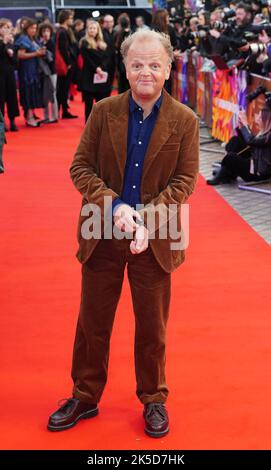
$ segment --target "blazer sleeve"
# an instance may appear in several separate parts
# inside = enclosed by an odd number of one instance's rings
[[[183,137],[181,141],[179,156],[175,171],[167,187],[164,189],[141,210],[139,212],[144,220],[145,225],[149,219],[154,221],[153,228],[150,235],[169,222],[169,220],[176,216],[176,209],[181,210],[181,205],[185,203],[194,190],[197,181],[199,169],[199,122],[197,116],[192,116],[185,122],[185,129]],[[159,206],[159,215],[157,218],[157,206]],[[170,204],[175,205],[170,207]]]
[[[99,140],[99,117],[96,109],[96,105],[94,105],[87,122],[70,168],[70,175],[74,185],[81,194],[89,203],[97,205],[100,209],[102,222],[104,220],[105,212],[105,208],[104,199],[106,196],[110,198],[106,207],[106,217],[111,217],[111,201],[120,196],[109,188],[101,178],[97,174],[98,161],[97,160],[97,151]]]

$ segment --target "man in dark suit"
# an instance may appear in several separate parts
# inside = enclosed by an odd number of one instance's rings
[[[109,63],[108,67],[109,71],[110,93],[112,90],[112,88],[115,74],[116,64],[115,38],[114,27],[114,18],[111,14],[106,14],[104,18],[103,27],[102,31],[103,33],[104,40],[106,43],[108,47],[109,59]]]
[[[139,31],[123,41],[122,52],[131,89],[123,94],[102,100],[94,106],[85,128],[69,172],[74,184],[83,197],[78,229],[79,248],[77,256],[82,265],[82,295],[73,353],[72,376],[74,384],[73,396],[49,418],[48,430],[62,430],[75,425],[79,419],[97,415],[98,407],[107,379],[110,338],[116,309],[121,292],[124,271],[127,264],[135,317],[135,343],[136,393],[144,407],[145,431],[151,437],[162,437],[169,432],[169,419],[165,405],[168,395],[168,389],[165,377],[165,356],[166,326],[169,312],[170,294],[170,273],[184,261],[184,252],[171,232],[160,238],[160,229],[168,229],[176,209],[178,230],[180,230],[180,208],[194,189],[198,173],[199,129],[197,116],[189,108],[173,99],[162,87],[170,74],[173,51],[168,38],[154,31]],[[92,230],[99,218],[101,225],[101,234]],[[113,236],[108,236],[108,229],[113,217]],[[90,225],[90,210],[95,215]]]

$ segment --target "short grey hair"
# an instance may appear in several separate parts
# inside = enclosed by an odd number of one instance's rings
[[[157,40],[161,43],[165,50],[168,56],[169,62],[170,63],[172,62],[174,57],[173,54],[173,48],[171,44],[169,35],[152,30],[139,30],[129,35],[122,43],[121,46],[121,52],[123,59],[124,63],[126,62],[129,49],[135,40],[141,41],[146,40],[146,41],[153,40]]]

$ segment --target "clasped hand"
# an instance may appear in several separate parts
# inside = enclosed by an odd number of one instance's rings
[[[141,216],[138,212],[128,205],[124,204],[120,204],[117,208],[114,215],[113,219],[115,224],[119,230],[130,233],[134,233],[134,238],[130,244],[130,251],[134,254],[139,254],[144,251],[148,248],[148,231],[146,227],[136,222],[134,219],[135,217],[139,222],[143,222]]]

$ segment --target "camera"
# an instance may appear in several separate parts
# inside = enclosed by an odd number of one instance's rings
[[[232,18],[236,16],[236,11],[233,9],[228,8],[224,8],[222,13],[221,14],[222,19],[225,20],[230,20],[228,19]]]
[[[170,16],[169,19],[170,23],[175,24],[173,23],[178,23],[182,24],[183,22],[183,18],[177,15],[173,16]]]
[[[259,43],[251,43],[249,46],[249,52],[250,50],[251,54],[256,55],[260,54],[266,51],[266,47],[265,44]]]
[[[229,26],[229,24],[221,21],[214,21],[211,26],[212,26],[212,28],[217,30],[220,31],[227,29]]]
[[[255,99],[261,94],[264,94],[265,98],[265,102],[267,106],[271,108],[271,92],[266,90],[267,89],[263,86],[259,86],[254,91],[249,94],[248,94],[246,98],[248,102],[252,102]]]
[[[196,38],[201,39],[206,37],[207,36],[207,32],[204,30],[198,30],[200,31],[190,32],[188,36],[190,39],[194,39]]]

